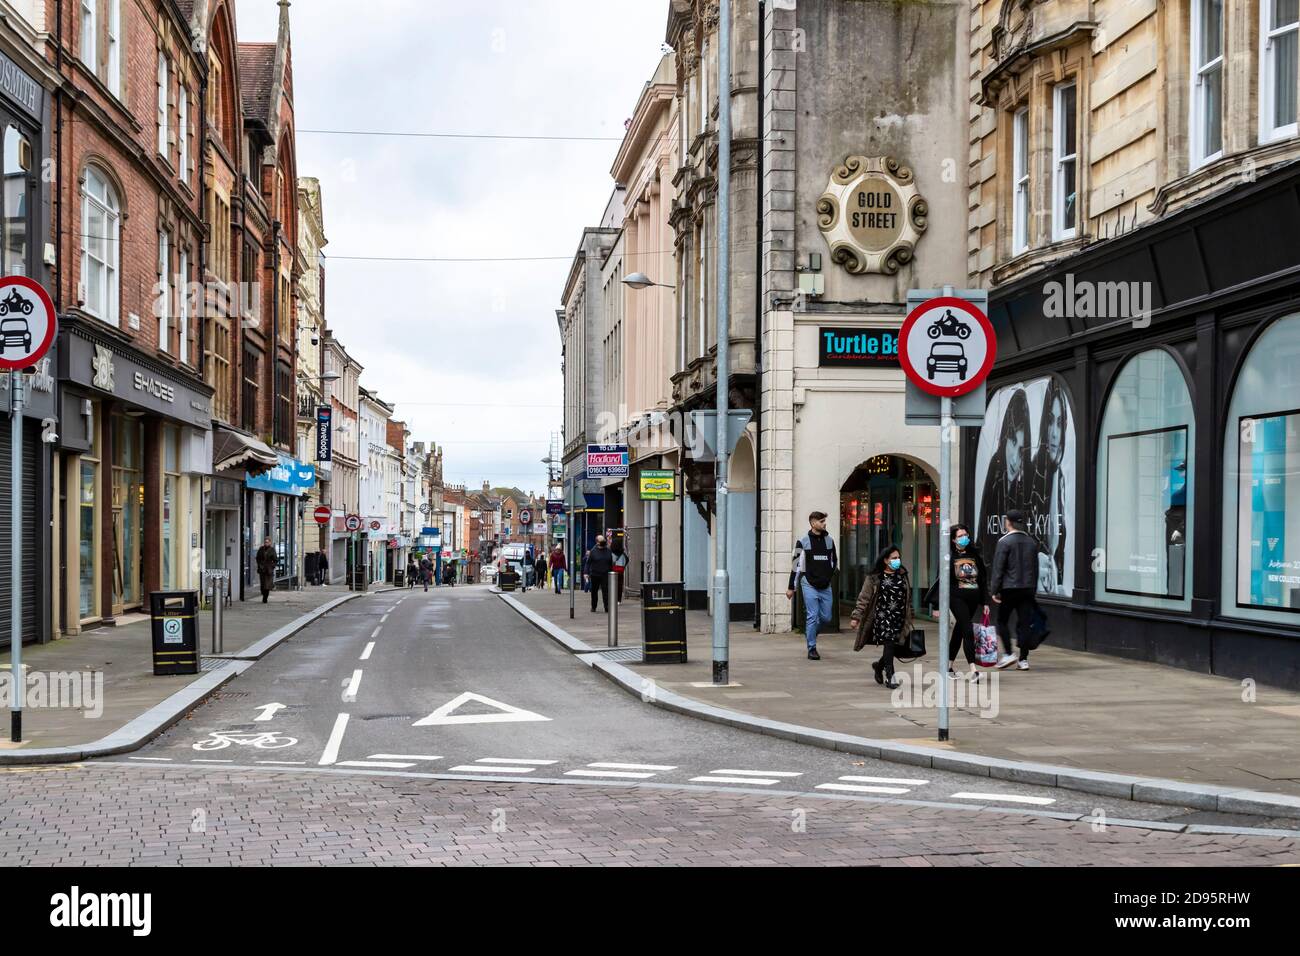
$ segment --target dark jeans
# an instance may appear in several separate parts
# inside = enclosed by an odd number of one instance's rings
[[[882,655],[880,659],[877,663],[881,666],[887,679],[893,678],[894,670],[894,654],[896,643],[894,640],[886,640],[882,647]]]
[[[596,612],[598,596],[603,602],[605,612],[609,612],[609,579],[611,575],[607,573],[596,573],[590,575],[591,611]]]
[[[976,614],[982,615],[982,606],[978,601],[978,594],[964,595],[955,590],[951,597],[951,610],[956,622],[950,639],[949,652],[950,666],[955,660],[959,646],[964,650],[967,663],[974,665],[976,660],[973,631],[973,624]]]
[[[1035,588],[1020,588],[1018,589],[1003,589],[1000,595],[1001,602],[998,606],[997,617],[997,629],[1006,654],[1012,653],[1010,625],[1010,619],[1014,610],[1017,617],[1017,642],[1028,630],[1028,617],[1035,604]],[[1028,652],[1022,645],[1019,651],[1019,660],[1027,660]]]

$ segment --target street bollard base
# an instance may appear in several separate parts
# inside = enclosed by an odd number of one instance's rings
[[[11,742],[18,743],[22,741],[22,715],[21,711],[14,711],[11,715]]]
[[[938,730],[938,741],[945,741],[949,740],[949,732],[947,728],[942,728]]]
[[[730,683],[729,678],[729,661],[718,661],[714,660],[712,664],[713,685],[726,685]]]

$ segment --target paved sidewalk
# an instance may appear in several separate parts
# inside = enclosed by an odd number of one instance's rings
[[[1300,796],[1300,693],[1257,685],[1250,703],[1242,682],[1164,666],[1051,647],[1049,642],[1031,655],[1031,670],[993,672],[984,692],[977,696],[965,680],[948,686],[967,695],[965,705],[950,710],[951,741],[937,742],[937,709],[920,695],[927,678],[893,693],[875,684],[869,663],[878,656],[871,647],[854,654],[850,633],[825,634],[818,640],[822,661],[807,661],[802,633],[758,634],[749,622],[730,627],[731,688],[711,686],[711,620],[702,612],[688,612],[689,664],[625,665],[684,697],[773,720],[863,737],[1017,761],[1041,762],[1090,770],[1178,780]],[[574,621],[568,618],[568,596],[532,589],[511,596],[594,648],[606,648],[606,616],[590,611],[589,595],[576,593]],[[640,646],[640,604],[628,596],[620,606],[620,647]],[[928,675],[933,688],[938,664],[937,621],[925,619],[929,657],[900,668],[900,673]]]
[[[151,626],[147,618],[123,626],[94,629],[43,645],[25,645],[21,659],[31,687],[33,673],[76,673],[102,674],[102,692],[95,701],[91,683],[83,684],[82,707],[38,707],[30,698],[23,714],[23,742],[16,744],[8,741],[8,714],[0,709],[0,722],[3,726],[0,750],[11,751],[82,746],[112,734],[226,661],[211,658],[211,611],[199,613],[200,650],[203,654],[204,672],[195,675],[155,676],[152,671]],[[261,604],[260,596],[254,601],[235,602],[225,610],[222,657],[234,656],[283,626],[351,592],[342,585],[272,592],[269,603]],[[0,653],[0,671],[10,670],[10,653]],[[101,708],[103,712],[96,718],[90,711]]]

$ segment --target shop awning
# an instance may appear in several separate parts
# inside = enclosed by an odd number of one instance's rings
[[[214,470],[218,471],[241,468],[251,473],[259,473],[280,464],[279,455],[259,439],[219,426],[215,431],[213,452]]]

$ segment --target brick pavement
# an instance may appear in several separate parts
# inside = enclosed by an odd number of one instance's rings
[[[7,865],[488,865],[880,865],[891,866],[1018,865],[1270,865],[1300,862],[1300,841],[1286,838],[1174,833],[1115,827],[1094,833],[1090,825],[1019,815],[733,793],[399,779],[343,774],[132,766],[98,763],[45,769],[0,771],[0,863]]]
[[[711,688],[711,620],[701,611],[688,612],[689,664],[627,666],[682,696],[778,721],[860,736],[1015,760],[1300,795],[1300,693],[1158,665],[1045,645],[1031,655],[1031,670],[998,672],[997,716],[988,719],[972,707],[951,710],[951,742],[937,743],[935,707],[892,706],[889,692],[872,683],[870,649],[854,654],[848,632],[820,636],[821,662],[806,661],[802,633],[759,634],[749,622],[730,625],[732,679],[743,687]],[[568,618],[568,596],[532,589],[511,595],[592,647],[606,647],[606,615],[590,613],[589,594],[576,593],[574,621]],[[620,606],[620,646],[640,646],[640,607],[630,596]],[[923,662],[932,670],[938,667],[935,620],[923,620],[930,654]]]

